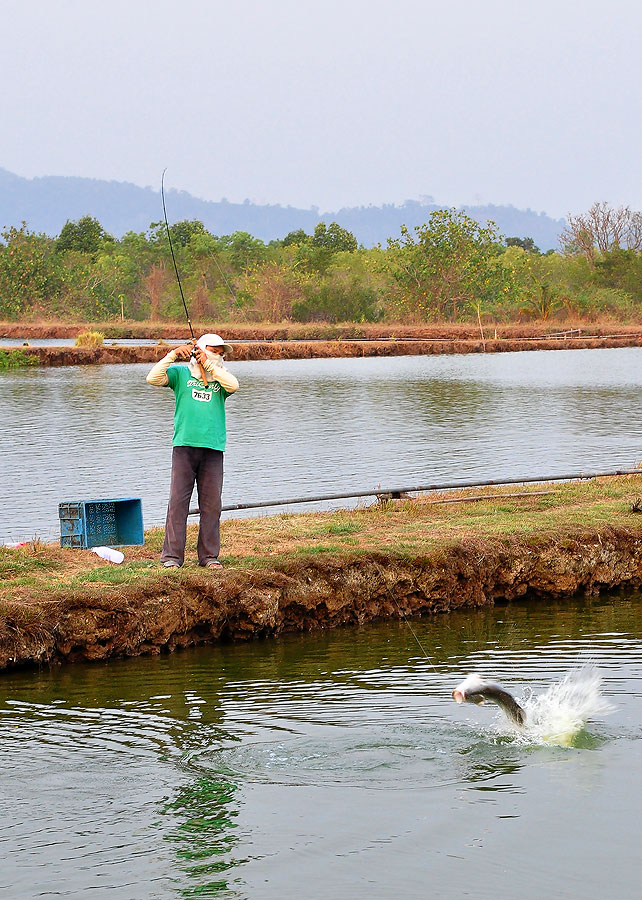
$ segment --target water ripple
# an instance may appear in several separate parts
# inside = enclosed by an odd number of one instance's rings
[[[229,363],[242,387],[227,405],[228,441],[224,502],[230,504],[440,481],[576,471],[636,466],[640,455],[639,428],[630,410],[637,405],[642,383],[642,349],[559,351],[449,357],[400,357],[388,359],[301,360]],[[164,522],[169,482],[173,403],[172,393],[146,385],[147,364],[51,368],[40,371],[0,372],[0,403],[4,412],[0,444],[0,500],[3,511],[0,541],[20,541],[38,535],[49,540],[59,536],[58,503],[67,500],[133,496],[142,498],[147,527]],[[29,393],[29,417],[24,416],[25,385]],[[256,478],[268,467],[270,478]]]
[[[423,897],[418,872],[428,865],[447,896],[464,896],[472,877],[484,880],[481,896],[534,898],[550,888],[549,877],[530,869],[531,883],[523,883],[523,869],[534,852],[557,870],[556,897],[574,899],[577,881],[565,881],[566,871],[582,869],[591,883],[584,896],[636,897],[638,879],[634,836],[642,793],[634,773],[642,763],[642,640],[639,636],[641,594],[554,605],[533,603],[419,619],[412,624],[430,658],[417,657],[415,641],[402,621],[245,644],[205,647],[165,657],[8,674],[0,682],[0,794],[9,813],[0,820],[0,853],[13,864],[0,873],[0,891],[17,899],[61,895],[77,898],[108,891],[115,897],[220,896],[224,897],[341,896],[346,883],[368,884],[368,895],[383,900],[396,891]],[[517,735],[493,708],[455,705],[450,691],[471,670],[497,677],[519,697],[540,696],[568,672],[588,662],[598,666],[613,714],[592,717],[568,748]],[[495,863],[497,852],[508,843],[516,863],[510,870]],[[611,860],[609,881],[604,873],[602,848]]]

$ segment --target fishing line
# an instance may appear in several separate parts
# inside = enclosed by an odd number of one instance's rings
[[[215,254],[210,253],[210,257],[214,262],[229,292],[231,296],[235,303],[237,302],[237,296],[220,265],[217,258]]]
[[[429,656],[423,646],[406,615],[388,588],[389,593],[393,600],[397,609],[403,618],[411,633],[425,657],[435,669],[436,668],[431,661]]]
[[[161,184],[161,193],[164,218],[170,251],[177,280],[181,297],[185,311],[190,332],[193,342],[195,343],[195,337],[187,305],[185,299],[179,272],[173,247],[166,209],[164,187],[164,176],[167,169],[163,169]],[[215,255],[210,253],[210,255],[214,262],[234,302],[237,302],[237,297],[235,292],[231,286]]]
[[[437,668],[431,660],[405,613],[400,606],[390,589],[385,579],[385,572],[379,564],[379,570],[385,586],[399,613],[408,627],[413,637],[420,648],[424,656],[437,673]]]

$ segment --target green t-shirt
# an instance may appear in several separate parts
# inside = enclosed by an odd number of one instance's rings
[[[171,365],[167,370],[168,383],[175,395],[175,406],[173,446],[204,447],[224,451],[226,443],[226,429],[224,404],[228,394],[218,382],[212,380],[206,388],[201,380],[193,377],[187,365]]]

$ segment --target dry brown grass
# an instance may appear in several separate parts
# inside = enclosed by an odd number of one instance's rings
[[[542,487],[489,488],[438,493],[416,499],[373,504],[358,509],[332,513],[287,514],[250,520],[237,520],[224,523],[223,534],[226,552],[238,559],[315,552],[325,545],[348,551],[372,551],[411,547],[418,553],[424,553],[445,542],[460,539],[501,537],[520,533],[525,537],[560,534],[572,529],[608,524],[642,526],[642,518],[629,509],[642,488],[642,479],[637,476],[624,476],[616,479],[598,479],[587,482],[550,485],[546,493],[541,493]],[[462,500],[472,495],[485,498],[474,502],[439,502],[446,500]]]
[[[287,514],[225,521],[222,528],[224,573],[202,569],[196,565],[197,525],[189,527],[186,565],[180,569],[164,569],[159,562],[163,529],[150,529],[144,547],[127,547],[123,565],[108,564],[91,551],[71,550],[37,542],[16,549],[0,548],[0,668],[65,659],[97,659],[173,649],[226,635],[246,639],[252,635],[367,621],[398,614],[389,602],[391,588],[397,589],[404,609],[417,614],[488,604],[494,595],[511,599],[530,591],[557,596],[639,582],[642,516],[631,509],[642,493],[642,479],[637,475],[574,483],[532,487],[491,487],[374,504],[332,513]]]
[[[464,542],[484,543],[518,539],[532,545],[554,538],[563,541],[567,535],[613,526],[642,531],[642,515],[632,512],[632,504],[642,493],[642,470],[640,475],[541,486],[490,487],[428,495],[414,499],[371,504],[331,513],[294,513],[229,520],[222,523],[222,559],[228,569],[266,569],[299,560],[381,553],[415,558]],[[92,591],[103,586],[112,590],[139,585],[142,590],[166,584],[168,579],[191,579],[205,577],[196,563],[197,524],[189,526],[186,564],[182,570],[164,570],[158,560],[164,531],[158,528],[147,531],[145,546],[123,548],[127,559],[121,566],[109,564],[90,551],[65,550],[54,544],[33,543],[14,550],[0,548],[0,611],[9,600],[27,603],[59,598],[84,586]],[[472,502],[440,502],[473,497],[483,497]]]
[[[351,323],[310,323],[304,324],[292,322],[243,324],[236,322],[208,322],[194,323],[195,331],[222,333],[229,340],[292,340],[373,338],[478,339],[479,330],[476,322],[442,322],[426,323],[390,322],[373,324]],[[35,320],[22,322],[0,322],[0,330],[6,337],[37,338],[75,338],[80,332],[90,330],[103,332],[107,338],[145,338],[150,339],[188,337],[185,322],[136,322],[132,321],[104,323],[69,322]],[[492,338],[496,332],[499,339],[516,339],[580,328],[587,334],[612,334],[638,332],[642,330],[639,322],[621,323],[606,315],[588,320],[574,319],[535,320],[497,323],[483,322],[487,338]]]

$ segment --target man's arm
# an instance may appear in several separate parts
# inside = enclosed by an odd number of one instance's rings
[[[167,370],[175,361],[189,359],[193,352],[197,360],[216,381],[220,383],[228,395],[238,391],[238,380],[223,365],[222,357],[217,355],[215,359],[209,359],[198,347],[194,348],[191,344],[186,344],[172,350],[152,367],[146,378],[147,383],[158,386],[166,386],[168,382]]]
[[[161,360],[154,365],[147,375],[146,380],[149,384],[157,386],[165,386],[169,383],[167,374],[167,368],[179,359],[188,359],[192,351],[191,345],[183,345],[169,351]]]

